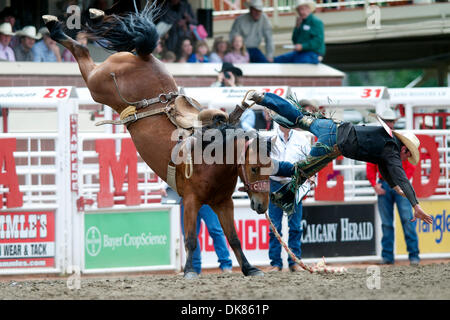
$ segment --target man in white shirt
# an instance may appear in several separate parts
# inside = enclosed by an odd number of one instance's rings
[[[309,154],[311,147],[309,139],[300,131],[294,130],[280,126],[277,126],[276,132],[277,138],[275,143],[272,148],[271,158],[276,160],[294,163],[303,160]],[[301,236],[303,231],[301,227],[302,211],[302,203],[300,200],[295,206],[294,213],[288,217],[289,237],[288,242],[288,246],[297,257],[301,259]],[[269,231],[269,257],[271,261],[271,268],[267,271],[281,271],[283,267],[283,263],[281,257],[281,245],[272,230]],[[270,201],[269,206],[269,216],[277,230],[281,236],[282,220],[284,212]],[[274,192],[290,181],[291,177],[286,177],[270,176],[270,192]],[[289,255],[288,260],[289,268],[292,272],[301,271],[300,267]],[[305,184],[310,188],[308,180]]]
[[[6,22],[1,24],[0,25],[0,60],[3,60],[13,62],[15,61],[15,56],[13,50],[9,45],[11,41],[12,37],[16,34],[12,31],[12,27],[10,23]]]

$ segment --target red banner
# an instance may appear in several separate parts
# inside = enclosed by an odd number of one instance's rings
[[[3,185],[4,188],[9,188],[9,192],[4,195],[0,192],[0,209],[4,208],[3,207],[3,195],[6,199],[6,207],[9,208],[21,207],[23,204],[23,194],[19,191],[19,187],[18,178],[16,172],[16,167],[13,152],[16,151],[16,138],[8,138],[6,139],[0,139],[0,185]]]
[[[0,268],[37,267],[54,267],[56,250],[55,243],[55,215],[53,211],[44,211],[40,212],[8,212],[0,213]]]

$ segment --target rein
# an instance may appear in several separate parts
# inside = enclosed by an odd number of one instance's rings
[[[344,267],[330,267],[325,264],[325,259],[318,263],[314,266],[309,266],[305,264],[298,258],[295,255],[286,244],[282,239],[280,235],[273,224],[266,210],[265,214],[266,218],[269,222],[272,230],[280,243],[284,248],[291,258],[303,269],[312,273],[336,274],[344,273],[348,270]]]
[[[244,150],[243,151],[241,155],[241,158],[243,163],[239,164],[239,167],[242,171],[242,175],[244,187],[241,187],[237,190],[241,191],[248,192],[248,191],[258,193],[265,193],[270,191],[270,183],[268,179],[266,180],[260,180],[253,182],[249,182],[248,179],[249,181],[245,168],[245,156],[250,144],[252,143],[254,139],[249,139],[245,144]]]

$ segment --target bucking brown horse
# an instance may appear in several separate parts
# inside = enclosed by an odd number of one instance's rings
[[[244,139],[236,138],[223,142],[223,146],[231,144],[235,153],[232,162],[207,164],[199,160],[195,152],[190,161],[174,165],[175,171],[169,171],[168,166],[173,163],[172,150],[181,143],[173,139],[173,132],[177,128],[169,118],[169,110],[178,103],[185,104],[190,99],[179,94],[177,84],[172,76],[161,62],[151,54],[157,45],[159,39],[153,19],[157,7],[147,4],[141,12],[130,13],[124,16],[112,15],[106,16],[101,10],[91,9],[91,20],[87,27],[88,37],[106,48],[117,52],[98,65],[94,63],[87,48],[65,34],[63,30],[63,25],[55,16],[45,15],[43,19],[51,34],[51,38],[67,48],[74,56],[79,66],[83,78],[93,98],[96,102],[110,106],[121,116],[141,157],[156,174],[171,185],[175,185],[178,194],[183,198],[184,210],[185,248],[187,252],[187,258],[184,269],[184,276],[189,279],[197,277],[192,264],[193,253],[197,243],[196,227],[197,213],[203,204],[209,205],[218,215],[223,230],[244,274],[248,276],[263,275],[262,271],[252,266],[245,257],[234,224],[234,209],[232,197],[239,175],[244,183],[251,202],[251,208],[263,214],[267,209],[269,200],[268,173],[262,170],[270,164],[260,162],[259,147],[252,147],[251,141],[270,143],[257,135]],[[213,125],[222,133],[234,126],[223,122],[225,117],[216,117]],[[240,142],[244,145],[242,152],[238,151]],[[205,128],[197,130],[197,139],[199,132],[206,132]],[[239,165],[239,158],[246,159]],[[170,172],[174,174],[171,184]],[[258,160],[252,162],[249,158],[254,158]]]

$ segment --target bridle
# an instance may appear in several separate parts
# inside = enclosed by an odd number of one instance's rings
[[[238,166],[242,171],[242,176],[244,187],[241,187],[237,190],[245,192],[265,193],[270,191],[270,184],[269,179],[264,180],[260,180],[253,182],[249,182],[248,176],[245,169],[245,156],[250,144],[252,143],[254,139],[249,139],[251,140],[246,141],[245,146],[242,152],[241,157],[242,161],[241,162]]]

